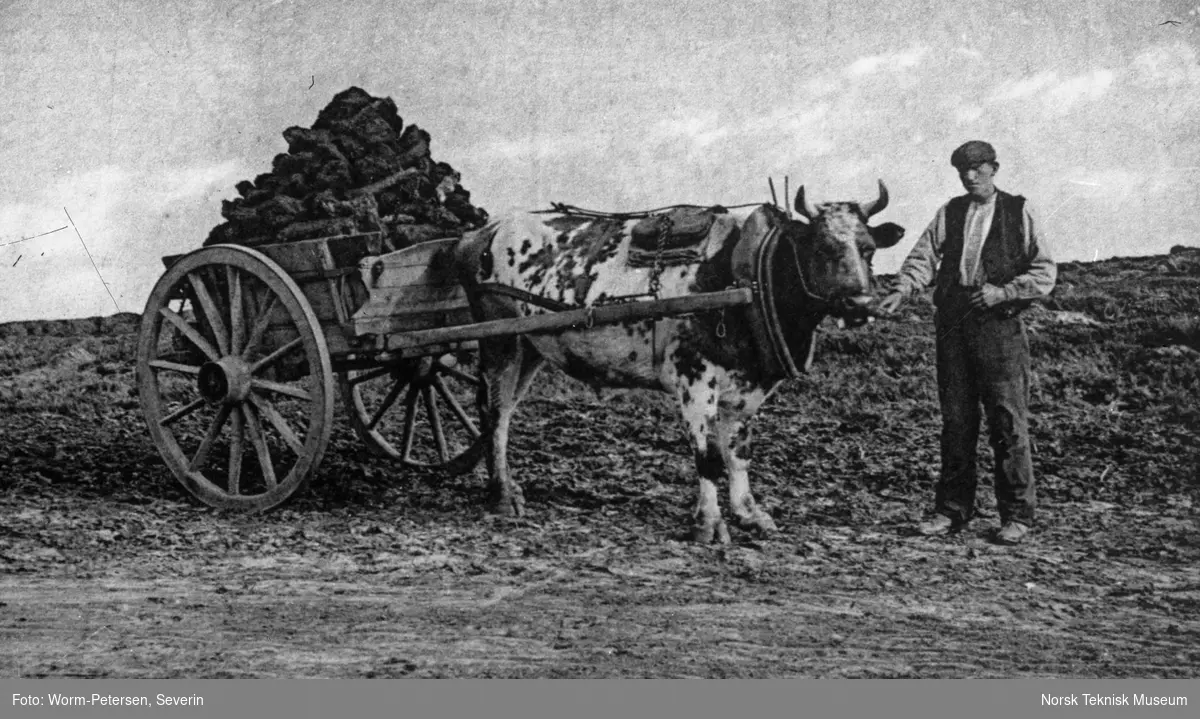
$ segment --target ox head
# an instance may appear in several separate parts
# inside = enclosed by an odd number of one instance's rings
[[[806,197],[803,185],[797,191],[794,204],[796,211],[807,220],[807,227],[797,227],[790,235],[801,280],[810,299],[819,302],[825,312],[842,319],[850,326],[857,326],[866,322],[875,298],[873,294],[874,282],[871,265],[875,251],[893,246],[904,236],[904,228],[891,222],[869,227],[868,219],[888,206],[887,186],[880,179],[878,196],[863,202],[833,202],[814,205]]]

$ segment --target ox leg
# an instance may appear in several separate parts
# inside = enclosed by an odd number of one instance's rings
[[[716,540],[723,544],[729,543],[730,536],[719,506],[716,481],[725,477],[725,468],[719,439],[715,431],[716,415],[716,391],[703,382],[687,385],[681,384],[676,391],[683,419],[693,452],[699,481],[697,501],[693,512],[692,539],[699,543],[710,543]]]
[[[778,530],[771,516],[758,507],[750,490],[749,477],[749,467],[751,459],[751,433],[749,421],[745,418],[724,416],[716,423],[719,445],[729,482],[729,500],[731,509],[739,528],[756,531],[762,535],[770,535]]]
[[[546,362],[543,356],[527,341],[522,340],[523,352],[521,370],[514,399],[514,407],[524,398],[537,375]]]
[[[524,515],[524,497],[520,486],[512,477],[507,456],[508,436],[512,418],[518,405],[544,361],[521,337],[486,342],[481,348],[481,358],[484,368],[480,391],[486,393],[487,400],[483,418],[484,432],[491,439],[487,459],[490,500],[493,511],[501,515],[520,517]]]

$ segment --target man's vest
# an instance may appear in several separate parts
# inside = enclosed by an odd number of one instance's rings
[[[1025,246],[1024,215],[1025,197],[1013,195],[997,190],[991,227],[983,243],[980,260],[985,282],[999,288],[1030,269],[1032,263],[1030,253]],[[946,232],[933,300],[939,307],[950,293],[963,289],[961,281],[961,262],[965,244],[964,231],[967,212],[971,201],[968,195],[951,198],[946,209]],[[1028,306],[1028,301],[1004,303],[1005,314],[1013,314]]]

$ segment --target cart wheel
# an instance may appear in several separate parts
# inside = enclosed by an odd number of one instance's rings
[[[377,455],[394,458],[411,467],[440,468],[458,474],[471,471],[482,456],[484,445],[481,435],[480,403],[478,397],[479,380],[475,372],[473,355],[462,353],[416,358],[370,370],[349,372],[340,379],[343,397],[352,425],[359,436]]]
[[[303,486],[318,466],[330,439],[334,409],[333,376],[326,342],[313,311],[294,281],[275,263],[257,251],[224,244],[205,248],[182,257],[166,271],[153,289],[142,317],[137,360],[137,379],[142,409],[155,445],[176,477],[193,495],[210,506],[246,510],[264,510],[278,505]]]

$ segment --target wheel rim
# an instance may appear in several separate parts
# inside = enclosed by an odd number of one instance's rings
[[[475,372],[473,356],[464,352],[433,357],[421,357],[375,369],[348,372],[342,379],[341,386],[352,424],[357,434],[376,454],[398,460],[406,466],[447,469],[453,472],[464,472],[474,467],[481,455],[482,440],[478,396],[479,380]]]
[[[333,383],[329,352],[313,311],[294,281],[267,257],[243,247],[219,246],[201,249],[180,259],[158,280],[143,314],[137,366],[140,401],[151,436],[173,474],[192,494],[211,506],[250,510],[265,509],[281,503],[303,485],[320,462],[332,431]]]

